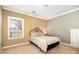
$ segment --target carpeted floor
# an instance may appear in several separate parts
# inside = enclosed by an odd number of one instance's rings
[[[39,51],[41,50],[32,44],[26,44],[28,45],[24,45],[11,48],[3,49],[2,52],[4,54],[45,54],[41,51]],[[61,44],[60,45],[56,47],[49,50],[46,54],[78,54],[79,53],[79,49],[73,48],[69,46]]]

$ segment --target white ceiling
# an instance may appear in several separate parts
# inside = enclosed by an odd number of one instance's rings
[[[52,18],[58,15],[61,15],[62,14],[73,10],[79,8],[79,5],[48,5],[48,7],[45,7],[45,5],[3,5],[3,8],[10,10],[17,11],[22,13],[28,15],[42,19],[47,20]],[[31,12],[33,11],[37,12],[35,13]]]

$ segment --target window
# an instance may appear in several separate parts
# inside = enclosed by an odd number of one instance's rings
[[[8,16],[8,39],[13,39],[24,38],[24,19],[14,17]]]

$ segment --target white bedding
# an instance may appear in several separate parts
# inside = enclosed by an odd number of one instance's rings
[[[61,40],[57,37],[49,36],[32,36],[31,35],[30,40],[43,50],[45,53],[47,50],[48,45],[55,43]]]

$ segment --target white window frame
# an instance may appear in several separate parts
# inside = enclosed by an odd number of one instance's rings
[[[24,19],[15,17],[9,16],[8,17],[8,37],[9,41],[11,39],[20,39],[24,38]],[[10,19],[13,19],[22,21],[22,37],[17,37],[11,38],[10,35],[10,31],[9,33],[10,29],[9,31],[9,25]]]

